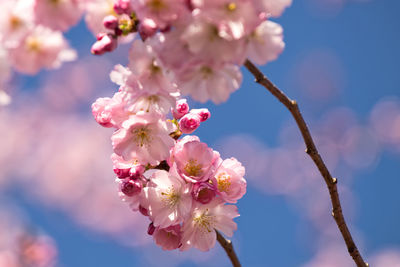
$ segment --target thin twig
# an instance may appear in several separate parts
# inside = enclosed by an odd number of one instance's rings
[[[218,232],[220,231],[215,230],[217,235],[217,239],[220,244],[223,248],[231,261],[233,266],[236,267],[241,267],[241,265],[239,260],[234,250],[231,240],[226,239]]]
[[[329,171],[321,157],[315,145],[307,125],[299,109],[296,101],[292,100],[288,97],[269,80],[251,61],[247,60],[243,65],[253,74],[256,82],[263,86],[283,104],[291,113],[295,120],[304,140],[306,147],[306,152],[312,159],[323,177],[328,188],[332,204],[332,214],[346,244],[349,253],[358,267],[363,267],[369,266],[363,259],[355,243],[347,226],[344,218],[340,201],[337,189],[337,179],[332,177]]]

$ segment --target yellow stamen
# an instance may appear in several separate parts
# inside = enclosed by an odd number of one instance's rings
[[[197,164],[197,160],[193,159],[190,159],[186,165],[185,164],[184,170],[187,175],[192,176],[200,176],[202,173],[202,168],[201,164]]]
[[[144,127],[138,129],[136,129],[132,132],[134,136],[134,142],[139,146],[144,147],[142,146],[146,146],[150,143],[151,139],[150,131],[148,128]]]
[[[223,172],[217,175],[219,176],[215,177],[217,178],[218,190],[222,192],[229,192],[231,184],[231,177],[225,172]]]

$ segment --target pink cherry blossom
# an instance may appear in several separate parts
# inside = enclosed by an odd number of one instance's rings
[[[61,0],[63,1],[55,0],[57,1],[49,0],[35,0],[34,8],[35,18],[36,22],[54,30],[66,31],[72,26],[78,23],[83,13],[83,5],[81,1],[77,0]]]
[[[278,24],[267,20],[257,27],[254,31],[248,38],[248,51],[247,49],[248,58],[257,64],[263,65],[270,61],[275,60],[283,50],[285,46],[282,33],[283,31],[282,27]]]
[[[33,0],[19,1],[14,0],[12,1],[0,1],[0,7],[2,11],[2,15],[0,17],[0,40],[6,48],[12,48],[18,46],[21,40],[31,29],[34,26],[33,21]]]
[[[116,181],[119,185],[119,195],[122,201],[127,203],[132,210],[134,211],[138,211],[140,206],[141,201],[143,194],[143,190],[142,190],[144,182],[144,180],[138,179],[139,180],[134,180],[127,178],[125,179],[116,179]]]
[[[103,22],[104,17],[111,15],[116,15],[113,6],[115,1],[111,0],[87,0],[85,8],[86,13],[85,14],[85,20],[86,24],[91,32],[96,36],[98,34],[102,32],[107,32],[107,29],[104,27]]]
[[[154,238],[156,244],[162,247],[163,250],[173,250],[178,248],[181,244],[181,226],[179,225],[173,225],[175,226],[170,226],[166,228],[162,228],[158,227],[155,230],[153,234],[153,238]]]
[[[76,52],[70,49],[66,41],[60,32],[55,32],[42,26],[38,26],[24,38],[18,46],[10,50],[10,60],[13,66],[17,71],[28,74],[35,74],[42,68],[53,69],[61,66],[62,62],[75,60],[76,56]]]
[[[210,148],[206,144],[201,142],[195,138],[188,137],[181,140],[172,151],[171,156],[172,160],[169,161],[174,164],[172,168],[176,168],[177,172],[188,181],[195,183],[195,182],[199,182],[206,181],[211,178],[215,170],[220,162],[220,156],[218,152],[214,151]],[[178,144],[181,142],[183,142],[182,144]]]
[[[212,181],[216,186],[219,194],[224,201],[231,203],[235,203],[245,194],[246,190],[246,181],[243,177],[245,173],[245,169],[240,162],[238,162],[235,158],[231,158],[223,161],[219,168],[218,168],[214,177]]]
[[[138,162],[142,164],[148,164],[157,165],[162,160],[166,159],[169,155],[169,150],[173,147],[175,142],[169,135],[173,130],[172,125],[168,122],[160,120],[156,117],[146,114],[141,113],[131,117],[122,123],[122,127],[113,134],[112,141],[114,151],[117,155],[121,156],[126,160],[137,159]]]
[[[182,94],[191,96],[195,100],[203,103],[210,100],[217,104],[227,101],[231,93],[239,89],[242,81],[242,75],[239,68],[235,65],[227,64],[200,64],[187,69],[184,71],[177,74],[177,82]]]
[[[188,45],[189,50],[203,60],[212,61],[223,61],[238,64],[242,64],[245,59],[246,44],[243,38],[236,40],[228,40],[220,36],[217,25],[199,18],[188,25],[182,34],[180,39]]]
[[[125,120],[129,118],[129,116],[133,114],[128,111],[127,110],[123,92],[116,92],[112,98],[100,98],[95,101],[92,105],[92,113],[96,121],[101,125],[108,128],[111,127],[119,128]]]
[[[134,77],[138,80],[145,90],[149,93],[157,93],[161,91],[174,92],[177,90],[168,78],[163,67],[157,58],[157,57],[151,46],[137,39],[132,45],[129,56],[130,62],[128,67]]]
[[[228,236],[233,236],[233,231],[237,229],[237,225],[233,220],[233,218],[238,217],[237,207],[233,205],[224,205],[222,201],[218,199],[214,199],[213,201],[205,205],[199,203],[195,205],[191,218],[185,221],[183,225],[182,247],[179,249],[183,251],[193,247],[197,248],[202,251],[207,251],[215,245],[216,239],[216,234],[215,230],[221,231],[223,233]]]
[[[159,170],[154,172],[150,178],[150,182],[146,188],[144,188],[144,197],[141,205],[148,210],[150,219],[154,222],[154,226],[164,228],[173,225],[181,223],[188,217],[189,217],[192,206],[191,184],[185,182],[180,176],[173,172],[168,172],[163,170]]]

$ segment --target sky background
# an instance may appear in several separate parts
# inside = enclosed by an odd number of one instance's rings
[[[400,266],[400,196],[398,189],[400,185],[400,20],[398,14],[400,2],[396,0],[294,0],[293,5],[276,21],[283,25],[286,47],[280,58],[261,69],[277,86],[298,102],[322,155],[333,175],[337,177],[345,217],[355,240],[364,258],[373,266]],[[1,210],[19,214],[18,218],[53,237],[58,250],[58,266],[85,267],[134,266],[230,266],[230,262],[218,245],[209,252],[162,252],[145,232],[147,222],[119,201],[109,156],[111,152],[110,131],[97,125],[91,115],[90,104],[98,97],[111,96],[118,88],[108,80],[108,74],[114,64],[125,64],[128,46],[121,46],[117,52],[103,57],[92,57],[89,52],[93,38],[82,23],[66,34],[70,44],[78,50],[81,60],[64,66],[58,71],[44,71],[35,77],[15,76],[13,81],[18,91],[13,92],[13,105],[0,111],[1,122],[0,183]],[[213,116],[196,132],[200,139],[225,157],[237,157],[246,167],[248,192],[238,204],[241,216],[235,220],[239,226],[232,239],[242,266],[353,266],[333,219],[326,186],[311,161],[304,152],[304,145],[288,111],[263,88],[255,84],[250,74],[243,68],[243,86],[222,105],[191,103],[191,107],[208,107]]]

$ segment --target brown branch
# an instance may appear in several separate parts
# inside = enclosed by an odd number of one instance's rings
[[[214,230],[216,231],[217,239],[220,244],[223,248],[231,261],[233,266],[236,267],[241,267],[240,261],[239,260],[234,250],[231,240],[226,239],[218,232],[220,231]]]
[[[290,112],[294,118],[301,133],[306,147],[306,152],[312,159],[323,177],[328,188],[332,204],[332,214],[346,244],[349,253],[358,267],[362,267],[369,266],[363,259],[355,243],[347,226],[344,218],[340,201],[337,189],[337,179],[332,177],[329,171],[321,157],[315,145],[307,125],[300,111],[296,101],[292,100],[287,96],[270,81],[251,61],[246,60],[244,66],[253,74],[256,82],[263,86],[283,104]]]

